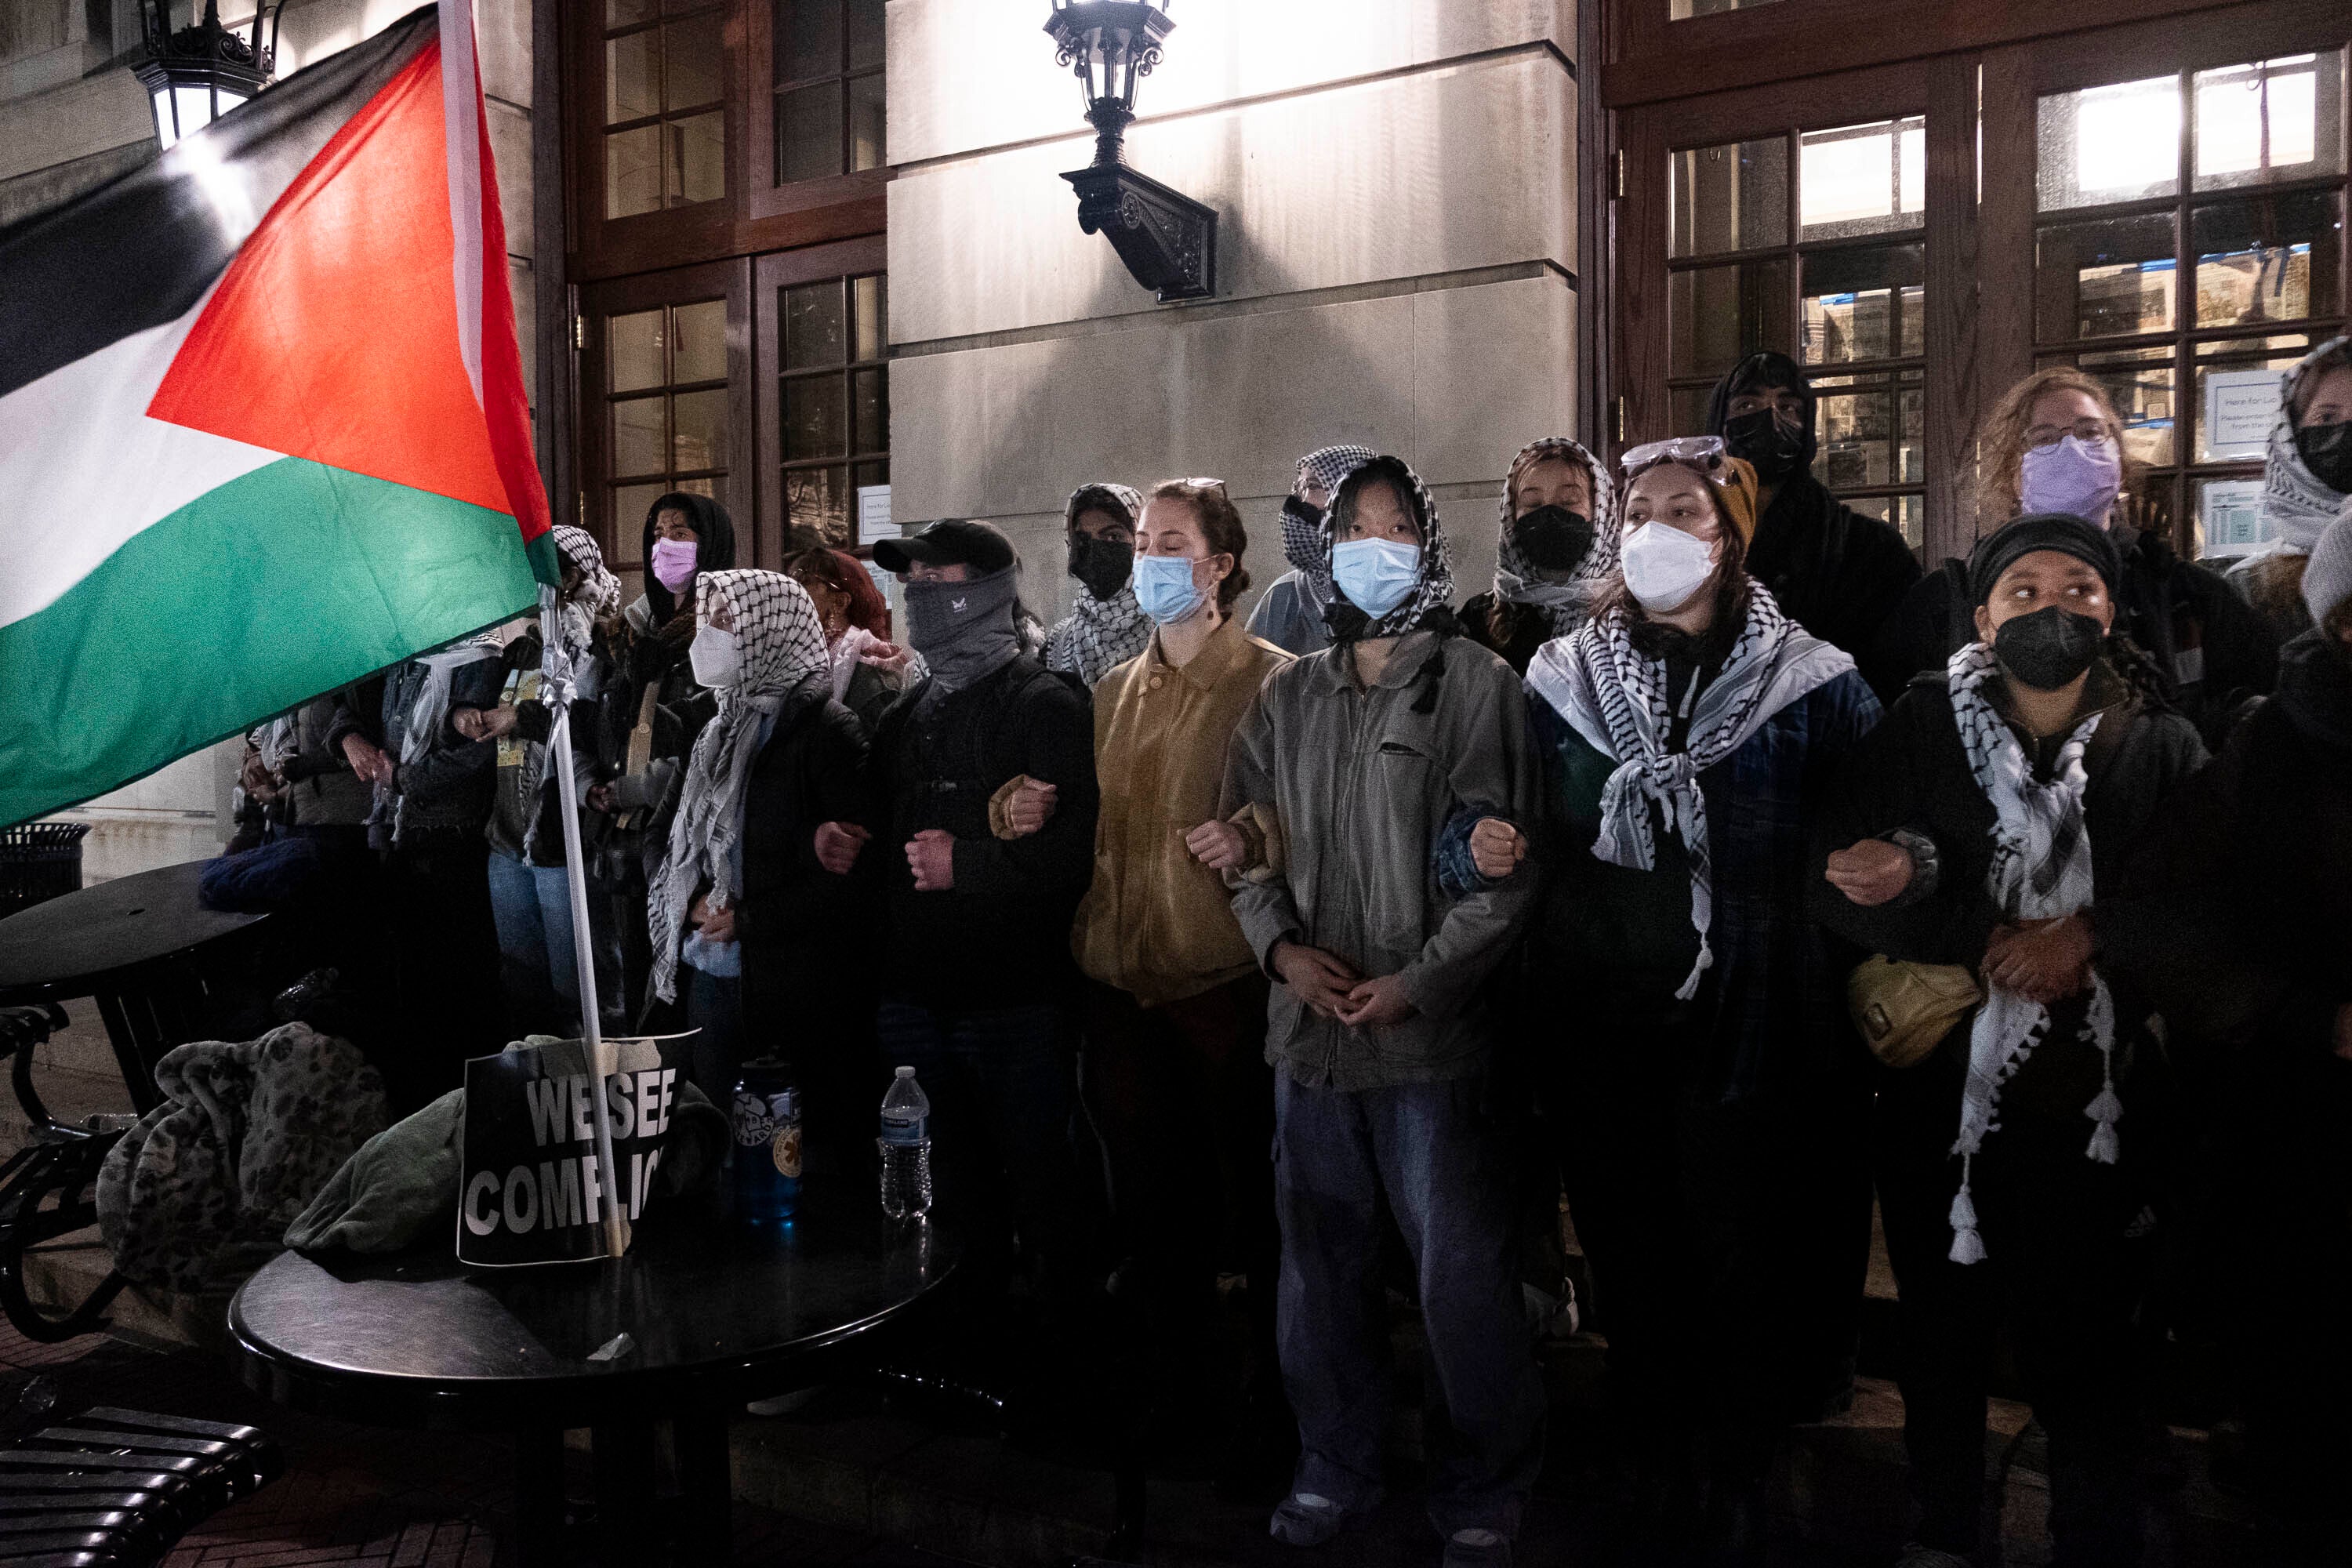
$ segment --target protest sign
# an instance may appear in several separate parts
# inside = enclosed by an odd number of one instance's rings
[[[605,1255],[604,1212],[616,1198],[632,1222],[641,1213],[659,1163],[678,1086],[675,1068],[664,1067],[651,1039],[621,1039],[604,1042],[616,1060],[616,1071],[604,1080],[603,1099],[617,1180],[607,1180],[597,1158],[594,1117],[596,1096],[583,1040],[570,1040],[517,1048],[467,1062],[457,1241],[457,1258],[468,1266],[500,1267],[580,1260]]]

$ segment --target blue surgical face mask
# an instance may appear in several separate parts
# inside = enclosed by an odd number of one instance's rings
[[[1412,592],[1420,581],[1420,546],[1382,539],[1363,539],[1336,544],[1332,558],[1332,576],[1348,599],[1374,621],[1387,616]]]
[[[1204,596],[1194,581],[1194,561],[1185,556],[1145,555],[1135,558],[1130,582],[1140,608],[1158,624],[1166,625],[1183,620],[1197,612]]]

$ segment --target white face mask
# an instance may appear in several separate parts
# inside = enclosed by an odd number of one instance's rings
[[[733,633],[706,625],[698,628],[689,646],[688,656],[695,679],[706,688],[721,689],[734,685],[740,674],[740,654]]]
[[[1620,555],[1627,588],[1646,610],[1666,614],[1684,606],[1713,577],[1716,568],[1714,547],[1689,533],[1662,522],[1653,521],[1643,524],[1625,539]]]

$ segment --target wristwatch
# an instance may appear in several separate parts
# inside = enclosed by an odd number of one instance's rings
[[[1912,859],[1913,874],[1904,891],[1893,902],[1897,904],[1912,902],[1931,896],[1938,886],[1940,875],[1940,856],[1935,842],[1925,834],[1907,828],[1897,828],[1879,836],[1885,840],[1905,849]]]

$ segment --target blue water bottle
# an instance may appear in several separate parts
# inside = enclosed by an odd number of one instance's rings
[[[797,1211],[802,1189],[803,1110],[790,1065],[769,1056],[746,1062],[733,1091],[731,1118],[735,1147],[733,1186],[738,1215],[752,1223],[775,1223],[789,1218]]]

